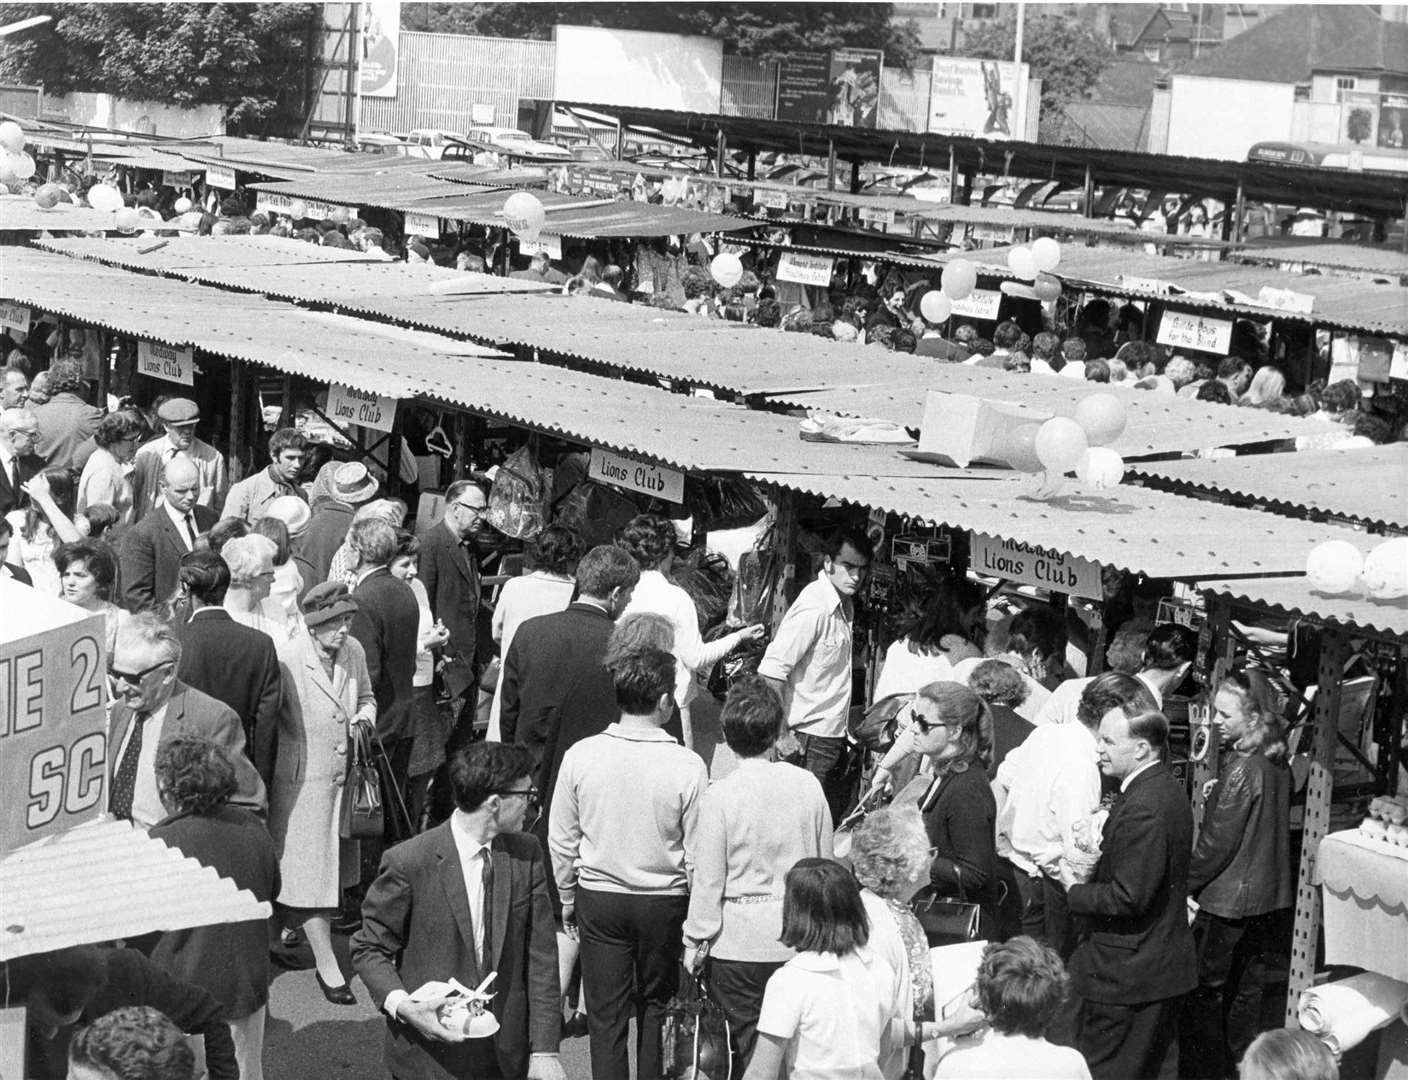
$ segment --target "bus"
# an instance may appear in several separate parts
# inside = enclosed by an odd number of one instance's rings
[[[1247,161],[1283,164],[1350,171],[1360,171],[1408,174],[1408,150],[1384,147],[1274,141],[1256,142],[1248,151]]]

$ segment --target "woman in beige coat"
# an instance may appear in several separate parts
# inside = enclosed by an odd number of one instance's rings
[[[342,889],[356,883],[359,871],[358,843],[340,837],[341,808],[348,773],[349,745],[353,724],[375,725],[376,707],[362,646],[347,631],[358,605],[342,583],[329,582],[312,588],[304,599],[304,621],[309,632],[277,645],[284,685],[277,754],[270,794],[270,830],[280,851],[281,888],[276,900],[289,911],[290,925],[302,925],[317,963],[318,985],[333,1004],[355,1004],[355,997],[339,967],[331,942],[331,918],[339,906]]]

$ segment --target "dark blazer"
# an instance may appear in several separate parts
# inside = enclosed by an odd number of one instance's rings
[[[473,989],[491,971],[496,971],[491,1009],[502,1025],[493,1040],[502,1076],[524,1077],[531,1052],[557,1052],[560,1043],[561,1019],[555,928],[546,885],[546,868],[539,843],[531,836],[504,833],[490,842],[493,880],[485,938],[486,963],[481,965],[475,953],[469,901],[449,821],[387,851],[362,907],[362,924],[351,940],[351,962],[380,1009],[391,990],[414,991],[427,981],[454,978]],[[451,1080],[480,1074],[473,1068],[475,1039],[454,1045],[428,1042],[406,1023],[388,1020],[387,1065],[397,1080]]]
[[[457,692],[474,679],[476,670],[477,620],[481,597],[480,574],[477,559],[450,531],[442,519],[423,534],[418,566],[418,576],[425,586],[432,614],[444,623],[451,636],[443,652],[447,663],[446,677],[452,684],[452,691]]]
[[[612,677],[601,664],[615,622],[598,606],[576,601],[560,612],[528,619],[516,631],[504,665],[501,701],[501,738],[504,743],[518,742],[533,749],[538,766],[535,782],[544,802],[540,821],[546,821],[562,757],[578,741],[601,732],[620,718]]]
[[[203,988],[225,1007],[230,1020],[247,1016],[268,1002],[270,977],[267,918],[163,932],[150,958],[173,976]],[[272,902],[280,887],[279,862],[274,842],[263,822],[250,812],[225,804],[204,815],[184,814],[172,816],[150,829],[150,835],[231,880],[238,888],[250,891],[259,902]]]
[[[1264,914],[1290,906],[1294,899],[1289,838],[1290,771],[1285,764],[1272,762],[1262,753],[1239,754],[1234,751],[1228,755],[1207,804],[1189,870],[1188,891],[1209,914],[1231,919]]]
[[[1131,1005],[1175,998],[1196,988],[1197,976],[1193,941],[1187,915],[1188,874],[1193,832],[1191,807],[1183,789],[1163,763],[1139,773],[1111,810],[1103,830],[1102,853],[1092,882],[1074,885],[1067,891],[1070,914],[1084,918],[1083,934],[1068,965],[1074,994],[1097,1003]]]
[[[381,567],[359,582],[353,594],[359,605],[351,624],[351,633],[363,647],[369,676],[377,704],[376,731],[383,740],[411,735],[413,683],[418,642],[419,610],[415,595],[406,583],[392,576],[387,568]]]
[[[224,609],[206,608],[195,612],[189,621],[175,630],[183,648],[178,673],[179,680],[229,706],[241,720],[248,754],[266,786],[272,783],[282,682],[276,649],[269,635],[236,622]]]
[[[29,506],[29,497],[22,491],[13,490],[7,470],[0,464],[0,517],[15,509]],[[45,459],[34,454],[29,454],[18,457],[20,481],[21,485],[46,468]]]
[[[301,556],[313,566],[315,580],[305,584],[309,587],[327,580],[333,557],[344,542],[353,520],[354,510],[349,505],[334,501],[320,502],[313,512],[307,528],[294,546],[296,554]]]
[[[162,730],[161,744],[175,737],[186,735],[210,739],[226,750],[235,768],[237,788],[229,803],[263,814],[267,809],[267,796],[264,784],[247,756],[243,729],[238,717],[226,704],[182,683],[178,678],[168,703]],[[109,782],[116,771],[119,753],[132,719],[132,711],[122,698],[112,704],[108,745]]]
[[[988,770],[988,776],[990,780],[996,779],[997,769],[1011,750],[1021,745],[1034,729],[1033,725],[1008,706],[998,704],[989,706],[993,721],[993,760]]]
[[[134,612],[153,608],[167,600],[175,591],[178,581],[179,562],[188,550],[177,527],[163,506],[159,506],[125,532],[120,549],[120,580],[122,584],[123,606]],[[218,514],[207,507],[195,505],[192,512],[198,534],[208,531],[218,520]]]
[[[936,851],[930,867],[930,882],[942,894],[990,905],[997,900],[995,833],[996,803],[985,772],[979,763],[974,763],[966,771],[949,773],[937,781],[937,794],[933,793],[932,784],[921,800],[920,806],[928,836]]]

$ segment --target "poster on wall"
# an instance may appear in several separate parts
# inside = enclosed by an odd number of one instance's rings
[[[828,123],[841,126],[873,128],[877,126],[884,52],[877,50],[853,49],[832,50],[830,56],[828,86]]]
[[[362,5],[364,19],[361,37],[360,92],[364,97],[395,98],[397,93],[397,71],[399,58],[400,0],[370,0]]]
[[[1378,134],[1378,145],[1385,148],[1402,149],[1408,146],[1408,139],[1405,135],[1405,128],[1408,128],[1408,96],[1393,95],[1382,97],[1379,113]]]
[[[806,123],[827,123],[830,96],[828,90],[830,78],[830,54],[823,52],[798,52],[785,55],[779,62],[776,114],[778,120]]]
[[[1024,126],[1016,113],[1019,78],[1026,87],[1029,79],[1028,65],[967,58],[935,57],[933,61],[928,131],[932,133],[969,136],[994,139],[1022,139]]]

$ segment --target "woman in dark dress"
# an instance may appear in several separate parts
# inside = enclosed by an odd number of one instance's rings
[[[237,788],[234,770],[223,748],[204,738],[175,738],[160,745],[155,764],[159,792],[169,816],[151,829],[151,835],[212,869],[265,904],[271,902],[279,887],[279,864],[275,845],[263,822],[251,812],[229,805],[228,800]],[[204,988],[225,1007],[242,1079],[261,1080],[264,1023],[269,992],[269,927],[267,919],[164,932],[151,954],[152,961],[177,978]]]

